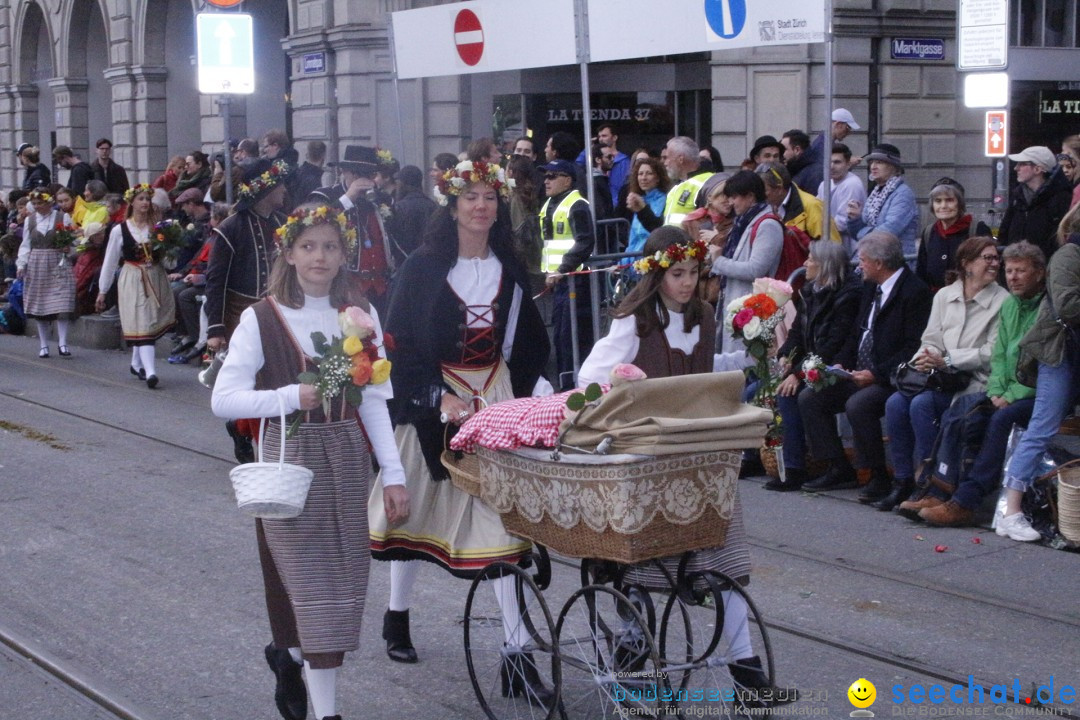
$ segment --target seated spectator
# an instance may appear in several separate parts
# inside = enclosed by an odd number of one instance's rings
[[[81,219],[83,225],[93,222],[109,223],[110,214],[103,201],[108,193],[106,184],[99,180],[89,180],[83,193],[84,207],[84,213]],[[76,210],[80,209],[77,204]]]
[[[1000,259],[993,237],[974,237],[964,241],[956,251],[957,270],[951,271],[948,277],[955,280],[934,296],[930,317],[922,336],[920,350],[907,362],[918,370],[970,374],[970,379],[964,388],[954,393],[929,388],[911,398],[901,392],[894,392],[886,404],[886,419],[895,479],[890,485],[887,477],[875,476],[859,498],[862,503],[874,503],[879,510],[892,510],[913,492],[915,474],[914,459],[921,461],[930,458],[941,417],[952,402],[954,395],[984,394],[990,371],[991,354],[996,340],[1000,307],[1009,293],[996,282],[1000,268]]]
[[[848,219],[848,230],[859,240],[873,230],[880,229],[899,237],[904,256],[914,258],[916,253],[917,208],[914,193],[902,177],[904,171],[899,149],[890,144],[881,143],[862,159],[869,164],[869,175],[873,188],[866,200],[865,205],[861,205],[855,201],[849,201],[847,209]]]
[[[935,220],[924,227],[921,237],[916,264],[916,273],[935,293],[947,284],[945,276],[956,268],[955,255],[959,246],[974,234],[972,216],[966,212],[964,187],[953,179],[946,177],[937,181],[930,193],[930,206]]]
[[[83,226],[83,236],[87,242],[80,245],[80,250],[74,266],[76,302],[75,316],[91,315],[95,313],[95,301],[98,294],[98,281],[104,258],[104,247],[107,236],[105,223],[94,221]]]
[[[1007,247],[1003,253],[1007,286],[1010,293],[1001,306],[997,336],[991,356],[991,369],[985,393],[968,395],[955,401],[941,422],[944,429],[952,418],[962,418],[963,436],[981,438],[981,445],[968,470],[958,447],[947,447],[942,441],[937,468],[945,463],[949,477],[957,486],[949,498],[933,483],[924,498],[902,502],[899,512],[937,526],[964,526],[972,524],[975,512],[986,497],[994,494],[1000,486],[1000,477],[1010,432],[1014,425],[1026,426],[1030,419],[1035,401],[1035,390],[1020,383],[1015,377],[1020,341],[1035,322],[1044,291],[1045,257],[1039,248],[1024,241]],[[977,404],[981,406],[981,412],[971,412]]]
[[[184,156],[176,155],[171,158],[168,163],[164,172],[160,175],[150,184],[153,189],[161,188],[167,191],[171,191],[175,186],[182,173],[184,172],[186,163]]]
[[[70,216],[74,225],[78,228],[82,226],[86,210],[85,203],[82,198],[76,195],[69,189],[63,186],[56,186],[53,191],[54,199],[57,206],[60,210]]]
[[[786,168],[778,163],[769,163],[758,166],[757,171],[765,186],[767,202],[775,213],[782,219],[785,226],[796,228],[804,233],[812,240],[822,239],[826,220],[822,202],[812,195],[792,183],[791,176]],[[838,244],[841,240],[836,227],[830,223],[830,239]]]
[[[836,427],[835,414],[844,411],[852,428],[857,464],[870,470],[871,478],[883,478],[888,483],[887,466],[880,421],[893,390],[890,380],[899,364],[908,360],[920,347],[922,333],[930,314],[932,296],[928,289],[905,264],[900,240],[886,231],[871,231],[860,241],[858,253],[864,282],[856,332],[851,334],[839,357],[840,364],[851,371],[851,379],[843,379],[819,390],[807,387],[798,395],[798,403],[813,457],[829,463],[826,475],[804,484],[804,488],[814,490],[852,488],[857,485],[857,473],[847,459]]]
[[[1021,511],[1023,493],[1032,485],[1038,460],[1066,417],[1074,408],[1079,384],[1077,376],[1080,360],[1075,334],[1080,324],[1080,301],[1076,279],[1080,274],[1080,204],[1068,212],[1059,226],[1058,237],[1061,247],[1049,260],[1047,289],[1034,325],[1021,341],[1017,368],[1019,377],[1029,384],[1037,377],[1035,403],[1027,430],[1017,446],[1005,471],[1006,508],[996,527],[997,533],[1017,541],[1032,542],[1041,537]]]
[[[204,239],[202,247],[190,262],[177,274],[181,276],[172,286],[177,310],[179,341],[172,349],[168,360],[169,364],[184,364],[202,356],[206,349],[206,324],[202,319],[202,301],[206,283],[206,270],[216,234],[211,231],[229,216],[231,209],[226,203],[215,203],[210,213],[199,213],[199,219],[208,218],[203,235]],[[185,204],[190,206],[186,212],[195,210],[190,205],[195,201],[189,199]],[[171,280],[177,275],[169,275]]]
[[[208,156],[197,150],[186,156],[183,173],[178,179],[174,187],[167,192],[170,200],[175,201],[184,192],[192,188],[198,189],[204,196],[207,191],[212,179],[212,172]]]
[[[767,490],[786,491],[798,490],[809,479],[805,467],[806,443],[802,418],[799,411],[798,395],[807,387],[802,378],[802,363],[810,353],[816,355],[828,366],[846,363],[842,353],[856,331],[856,321],[862,298],[862,281],[851,269],[847,251],[842,244],[818,241],[811,244],[809,256],[805,263],[805,283],[795,298],[796,316],[786,340],[776,353],[785,367],[785,376],[777,389],[777,402],[784,432],[783,447],[785,479],[774,478],[764,485]]]

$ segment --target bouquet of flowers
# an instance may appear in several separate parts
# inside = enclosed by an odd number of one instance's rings
[[[801,371],[796,375],[815,391],[819,391],[836,383],[838,377],[829,371],[821,357],[811,353],[806,356],[801,366]]]
[[[150,243],[152,252],[162,257],[175,258],[184,246],[184,229],[178,221],[173,219],[167,219],[159,222],[154,226],[150,235]]]
[[[53,236],[53,247],[58,250],[67,251],[71,249],[71,245],[80,237],[80,232],[79,228],[73,225],[64,225],[61,221],[55,225]]]
[[[356,306],[349,306],[339,313],[338,321],[343,337],[334,336],[329,342],[323,333],[315,332],[310,335],[316,352],[317,372],[302,372],[297,379],[300,383],[314,385],[321,395],[324,414],[330,416],[330,404],[333,398],[342,395],[347,403],[356,406],[362,404],[364,388],[369,385],[382,384],[389,379],[392,364],[378,355],[379,346],[374,340],[374,321],[368,313]],[[300,424],[299,415],[288,430],[290,436]]]

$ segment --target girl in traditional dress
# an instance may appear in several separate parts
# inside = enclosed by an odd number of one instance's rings
[[[543,321],[530,296],[528,276],[514,254],[509,214],[505,201],[507,186],[497,165],[465,161],[446,173],[439,181],[439,189],[449,205],[436,212],[427,226],[423,245],[404,262],[396,278],[387,327],[394,340],[392,375],[397,392],[393,405],[397,442],[407,474],[413,512],[408,522],[394,529],[383,516],[381,487],[375,485],[369,506],[373,557],[392,561],[390,600],[382,631],[390,658],[401,663],[418,661],[409,634],[409,606],[419,563],[399,561],[425,560],[438,564],[456,576],[470,579],[492,561],[516,562],[527,556],[532,544],[507,534],[498,515],[480,500],[454,487],[439,460],[444,441],[483,404],[552,391],[540,373],[548,361],[549,343]],[[504,663],[504,695],[523,696],[536,706],[550,704],[552,693],[542,685],[531,659],[525,653],[509,654]],[[491,581],[503,613],[507,643],[524,644],[512,635],[522,629],[513,576]]]
[[[579,372],[578,385],[583,387],[591,383],[609,383],[611,370],[618,364],[629,363],[636,365],[650,378],[713,372],[714,366],[715,325],[713,308],[697,296],[698,282],[707,253],[705,241],[691,239],[685,231],[675,226],[664,226],[651,232],[644,246],[643,258],[634,265],[643,278],[614,311],[609,333],[597,342]],[[735,591],[724,591],[724,637],[728,641],[731,675],[744,688],[765,688],[770,684],[751,645],[746,603]],[[722,572],[744,585],[749,584],[750,564],[741,508],[736,487],[736,500],[724,547],[694,552],[686,567],[687,573],[711,570]],[[666,591],[671,587],[666,576],[650,562],[629,569],[623,578],[629,585]],[[673,578],[677,575],[680,556],[661,560]]]
[[[164,253],[153,249],[151,234],[157,215],[151,203],[154,191],[148,184],[142,183],[126,191],[124,198],[128,205],[127,220],[112,227],[99,279],[99,293],[94,307],[99,313],[105,309],[106,296],[114,281],[114,270],[122,258],[123,265],[116,280],[118,287],[118,304],[123,337],[132,351],[130,372],[152,388],[157,387],[155,342],[170,330],[175,320],[175,305],[165,269],[160,265]]]
[[[335,697],[336,675],[346,652],[357,650],[367,585],[369,562],[366,502],[373,449],[382,471],[386,516],[394,523],[408,516],[408,498],[386,402],[394,395],[389,381],[364,386],[363,401],[358,407],[348,404],[342,391],[325,404],[315,385],[297,383],[299,373],[314,370],[312,333],[321,332],[327,340],[345,336],[346,321],[365,326],[382,354],[383,335],[377,313],[363,300],[339,313],[350,302],[344,265],[347,245],[356,242],[356,234],[343,215],[323,205],[308,204],[296,209],[278,233],[281,252],[272,268],[268,296],[244,311],[230,342],[230,350],[214,385],[212,411],[222,418],[279,417],[281,400],[291,418],[299,411],[303,417],[294,439],[286,439],[286,460],[315,472],[303,512],[293,519],[256,520],[256,531],[273,642],[265,648],[266,659],[277,678],[275,701],[285,720],[303,720],[309,695],[316,718],[339,720]],[[282,430],[278,422],[268,422],[263,455],[273,458],[279,452]],[[301,660],[308,680],[306,690],[300,675]],[[355,420],[359,414],[368,442]],[[373,366],[374,373],[388,372]]]
[[[58,247],[56,237],[58,226],[70,226],[70,216],[54,207],[54,197],[40,187],[29,194],[32,211],[28,213],[16,261],[17,277],[24,278],[24,304],[26,315],[37,320],[40,344],[39,358],[48,358],[52,324],[56,325],[59,354],[65,358],[71,355],[67,345],[67,335],[71,316],[75,309],[75,282],[72,264],[68,259],[70,249]]]

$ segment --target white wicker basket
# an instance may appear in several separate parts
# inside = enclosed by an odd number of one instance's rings
[[[313,476],[313,472],[305,467],[284,463],[286,430],[284,400],[278,395],[282,435],[280,444],[279,461],[275,463],[263,462],[263,453],[266,419],[261,419],[258,443],[258,461],[237,466],[230,471],[230,477],[237,500],[238,507],[242,512],[255,517],[267,519],[278,519],[296,517],[302,512]]]

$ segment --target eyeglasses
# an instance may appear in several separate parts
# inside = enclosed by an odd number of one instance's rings
[[[1001,259],[998,254],[984,254],[980,255],[980,259],[989,264],[1000,263]]]

